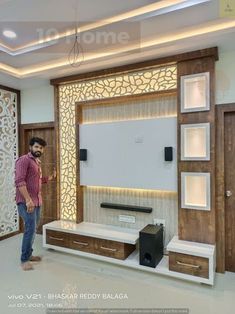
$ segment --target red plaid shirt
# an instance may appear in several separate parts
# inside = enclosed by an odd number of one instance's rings
[[[48,182],[48,177],[42,177],[41,173],[41,164],[40,166],[41,161],[33,156],[30,152],[29,154],[24,155],[17,159],[15,169],[15,174],[16,196],[16,202],[17,204],[21,202],[25,204],[25,200],[23,196],[19,191],[19,187],[26,186],[28,192],[35,206],[40,206],[42,203],[41,188],[41,184]]]

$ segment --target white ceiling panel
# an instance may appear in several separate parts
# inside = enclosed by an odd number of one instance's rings
[[[235,22],[235,17],[225,18],[219,9],[220,0],[177,0],[173,1],[165,0],[158,1],[150,0],[42,0],[0,0],[0,73],[7,73],[8,78],[12,76],[30,81],[27,77],[49,78],[83,72],[160,57],[192,50],[216,46],[222,51],[229,49],[234,46]],[[68,63],[68,54],[74,42],[74,30],[77,23],[82,30],[78,37],[82,46],[85,62],[78,68],[72,68]],[[3,29],[11,29],[17,33],[17,39],[7,39],[2,35]],[[128,36],[127,42],[117,40],[118,36],[123,33]],[[107,40],[108,36],[100,39],[101,34],[116,36],[113,41]],[[48,39],[50,35],[60,35],[59,39],[55,41]],[[73,29],[69,36],[66,34]]]

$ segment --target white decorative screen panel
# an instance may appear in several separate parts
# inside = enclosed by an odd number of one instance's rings
[[[18,231],[19,227],[19,222],[16,204],[15,201],[15,193],[14,176],[15,162],[18,156],[17,125],[17,93],[7,91],[0,88],[0,237],[7,235],[13,232]]]

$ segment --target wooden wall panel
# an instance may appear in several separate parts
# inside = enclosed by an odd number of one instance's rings
[[[213,244],[216,242],[215,235],[215,106],[214,102],[215,82],[215,59],[211,57],[199,59],[190,61],[186,61],[178,63],[177,79],[178,81],[178,197],[179,211],[178,232],[180,240],[185,240]],[[181,172],[210,172],[211,176],[211,210],[209,211],[186,209],[181,208]],[[210,72],[210,110],[206,111],[186,113],[181,113],[180,109],[181,95],[180,77],[184,75],[197,74],[195,73]],[[205,123],[210,121],[210,161],[181,161],[180,150],[181,145],[180,132],[180,124],[201,123]]]
[[[224,120],[225,114],[235,112],[235,104],[224,104],[216,106],[216,253],[217,251],[216,258],[217,272],[225,273],[225,210],[225,171],[224,167],[225,163],[224,149],[224,134],[225,136]]]
[[[107,76],[119,73],[124,73],[135,70],[140,69],[151,67],[158,65],[162,65],[177,62],[188,60],[193,60],[201,58],[210,57],[215,58],[213,59],[218,60],[218,47],[212,47],[208,48],[194,51],[186,52],[179,54],[160,58],[131,64],[127,65],[123,65],[112,68],[104,69],[86,73],[82,73],[59,78],[51,79],[50,83],[55,86],[61,84],[67,83],[71,83],[77,81],[85,80],[102,76]]]
[[[83,187],[84,207],[84,221],[103,224],[120,226],[126,228],[141,229],[150,223],[153,223],[153,219],[164,219],[166,227],[164,238],[165,247],[177,232],[178,226],[178,214],[177,193],[173,192],[146,190],[102,187]],[[121,204],[127,204],[139,206],[148,206],[153,208],[152,213],[144,213],[122,210],[101,208],[100,205],[103,202],[107,202]],[[135,217],[135,223],[119,222],[119,215],[129,215]]]
[[[83,112],[82,117],[83,123],[100,123],[110,121],[112,122],[117,121],[129,120],[146,119],[150,119],[165,117],[170,117],[177,116],[177,92],[168,91],[168,94],[166,91],[163,93],[157,93],[138,95],[134,95],[110,99],[108,100],[97,101],[82,103]]]
[[[79,223],[83,221],[84,210],[83,207],[83,186],[80,185],[80,174],[79,176],[80,168],[80,150],[79,131],[79,125],[83,123],[83,117],[82,110],[82,106],[78,105],[76,105],[76,117],[75,115],[76,123],[76,166],[77,172],[76,181],[77,185],[76,194],[77,201],[76,214],[76,223]]]
[[[235,238],[235,161],[234,157],[235,153],[235,112],[229,112],[224,115],[224,162],[225,190],[225,271],[235,272],[235,244],[234,246]]]
[[[29,150],[29,139],[35,136],[43,138],[47,143],[44,153],[41,158],[42,164],[42,169],[43,175],[49,175],[53,173],[53,169],[56,165],[56,156],[55,133],[54,122],[48,122],[44,123],[27,124],[21,125],[21,134],[20,139],[21,147],[21,155],[26,154]],[[43,202],[41,210],[41,217],[38,229],[38,233],[42,233],[42,225],[43,225],[59,218],[59,213],[57,209],[56,203],[57,195],[57,190],[56,181],[54,180],[42,186],[42,194]],[[21,224],[21,230],[23,229]]]

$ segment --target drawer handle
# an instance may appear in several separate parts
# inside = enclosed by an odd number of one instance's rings
[[[99,247],[104,250],[115,252],[118,250],[116,249],[108,248],[103,246]]]
[[[50,239],[52,239],[60,241],[64,241],[64,239],[62,238],[60,238],[49,236]]]
[[[200,265],[196,265],[184,263],[177,261],[176,262],[177,264],[183,266],[190,267],[198,269],[202,268],[201,267]]]
[[[89,244],[84,242],[74,241],[73,242],[73,243],[81,245],[88,246]]]

